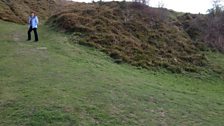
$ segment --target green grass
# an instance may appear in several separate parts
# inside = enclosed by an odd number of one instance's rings
[[[209,53],[207,54],[210,60],[211,59],[215,65],[218,65],[222,67],[223,69],[224,67],[224,55],[220,53],[215,52],[213,53]]]
[[[212,126],[222,126],[224,122],[223,118],[224,112],[224,80],[212,75],[202,78],[195,77],[191,75],[175,74],[162,71],[151,71],[140,69],[124,64],[119,65],[114,63],[110,58],[103,53],[94,49],[68,43],[68,36],[64,34],[52,31],[45,26],[39,27],[40,42],[38,43],[24,41],[26,37],[27,26],[19,25],[0,21],[0,126],[26,125],[41,126],[81,125],[86,126],[90,125],[125,126],[136,125],[149,126],[153,125],[170,126]],[[210,53],[210,60],[214,60],[217,65],[223,61],[223,55]],[[45,46],[47,49],[40,48]]]

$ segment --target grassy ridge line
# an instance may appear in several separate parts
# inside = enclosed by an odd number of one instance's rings
[[[51,31],[45,26],[39,27],[40,37],[40,43],[25,42],[27,27],[0,21],[0,39],[1,43],[0,50],[0,117],[0,125],[55,125],[118,125],[122,126],[139,125],[199,125],[208,126],[213,125],[220,126],[224,123],[222,117],[223,113],[224,97],[223,92],[224,86],[222,80],[212,75],[210,78],[199,79],[179,74],[172,74],[160,71],[156,72],[135,69],[135,68],[125,64],[121,65],[114,64],[112,60],[102,53],[96,50],[78,45],[71,45],[67,40],[67,35]],[[219,59],[224,55],[218,54],[215,58],[219,65]],[[47,50],[42,50],[38,47],[47,47]]]

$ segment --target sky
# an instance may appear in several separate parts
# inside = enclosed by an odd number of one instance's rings
[[[154,7],[158,6],[159,1],[162,1],[164,3],[164,7],[170,9],[172,9],[176,11],[182,12],[199,13],[206,13],[208,9],[212,8],[212,1],[210,0],[151,0],[151,6],[156,6]]]
[[[188,12],[197,14],[198,13],[204,13],[204,14],[206,13],[208,9],[212,8],[212,0],[150,0],[150,6],[157,7],[158,7],[158,3],[160,3],[160,2],[164,3],[164,7],[170,9],[181,12]],[[72,1],[81,2],[92,2],[93,0],[74,0]],[[102,0],[105,1],[111,1],[109,0]],[[125,0],[127,1],[129,0]],[[96,1],[98,0],[95,0]]]

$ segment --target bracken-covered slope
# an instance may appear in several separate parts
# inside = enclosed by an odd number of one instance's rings
[[[42,19],[45,19],[54,13],[58,8],[58,4],[59,0],[0,0],[0,19],[7,21],[18,23],[22,23],[23,24],[27,22],[27,18],[32,11],[36,12],[38,16]]]
[[[62,12],[51,17],[47,23],[63,31],[73,33],[72,38],[73,42],[77,42],[81,44],[98,48],[112,57],[117,63],[123,62],[146,68],[155,67],[163,67],[175,72],[188,71],[198,71],[202,66],[206,66],[207,62],[205,57],[195,45],[189,35],[184,30],[180,22],[174,12],[163,9],[150,8],[150,7],[135,3],[117,2],[111,2],[103,3],[99,2],[99,3],[86,4],[74,3],[73,5],[69,6]]]

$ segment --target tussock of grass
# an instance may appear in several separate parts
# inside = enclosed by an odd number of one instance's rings
[[[201,67],[206,66],[207,62],[205,57],[193,43],[188,34],[180,27],[178,27],[171,17],[169,11],[157,9],[134,3],[116,2],[110,2],[106,3],[98,2],[100,3],[86,4],[82,3],[81,6],[76,4],[67,7],[67,10],[53,16],[48,20],[48,24],[68,32],[73,33],[72,40],[80,44],[98,48],[113,58],[119,63],[125,62],[133,65],[143,67],[148,69],[152,67],[163,67],[174,72],[179,72],[186,71],[195,72],[200,71]]]

